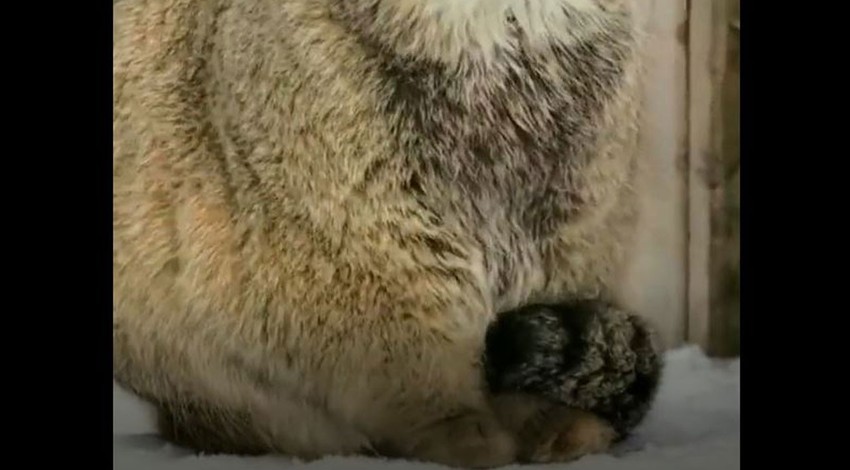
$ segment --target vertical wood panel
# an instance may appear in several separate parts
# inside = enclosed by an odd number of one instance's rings
[[[718,221],[714,245],[717,249],[713,267],[718,286],[712,299],[712,308],[717,314],[713,316],[712,329],[715,333],[709,347],[709,354],[724,356],[737,356],[740,352],[740,138],[740,58],[739,54],[740,26],[740,0],[726,0],[727,6],[726,14],[725,68],[721,85],[721,123],[717,146],[722,152],[722,191],[713,209],[713,213]]]
[[[634,3],[639,9],[640,20],[644,24],[647,54],[645,100],[641,157],[643,164],[638,186],[642,214],[635,242],[635,256],[626,274],[622,287],[622,298],[626,304],[652,321],[658,329],[663,343],[668,347],[677,346],[685,340],[687,309],[686,293],[687,289],[687,187],[686,183],[687,123],[685,118],[687,109],[687,63],[686,46],[687,0],[638,0]]]
[[[738,279],[739,251],[738,230],[739,226],[738,119],[739,114],[737,33],[739,0],[712,0],[708,1],[692,1],[690,10],[689,71],[690,170],[689,175],[689,293],[688,340],[700,345],[711,354],[720,355],[738,354],[739,286]]]
[[[711,196],[707,182],[710,161],[711,105],[713,95],[711,78],[713,65],[712,39],[714,26],[712,19],[715,0],[691,2],[689,16],[689,108],[688,112],[689,128],[689,262],[688,285],[688,340],[704,346],[708,345],[710,312],[710,277],[709,273],[711,228],[710,217]]]

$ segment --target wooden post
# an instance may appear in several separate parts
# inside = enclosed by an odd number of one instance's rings
[[[644,110],[641,143],[641,174],[637,183],[641,216],[635,240],[634,255],[622,287],[622,300],[630,307],[653,322],[665,347],[676,347],[686,340],[687,298],[687,138],[687,27],[687,0],[636,0],[636,5],[645,38],[646,66]]]
[[[722,356],[735,355],[739,352],[738,322],[740,313],[739,306],[739,142],[738,138],[739,108],[739,67],[738,62],[739,0],[691,0],[689,4],[688,89],[689,152],[688,191],[688,322],[687,341],[701,345],[709,354]]]

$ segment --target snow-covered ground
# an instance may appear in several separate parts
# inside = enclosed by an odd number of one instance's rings
[[[697,348],[688,347],[668,352],[665,376],[655,407],[634,436],[606,455],[589,456],[569,464],[523,467],[530,469],[537,468],[568,467],[572,470],[733,470],[740,469],[740,360],[720,361],[707,359]],[[375,468],[407,470],[431,470],[443,468],[437,465],[363,458],[330,458],[309,463],[303,463],[279,457],[196,456],[190,452],[164,443],[155,437],[149,409],[116,387],[113,392],[113,469],[119,470],[177,469],[182,470],[277,470],[296,467],[317,470],[365,470]]]

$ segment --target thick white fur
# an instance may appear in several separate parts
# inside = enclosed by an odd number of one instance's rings
[[[408,24],[417,31],[416,37],[405,44],[402,52],[413,55],[426,55],[435,60],[455,63],[465,55],[472,56],[488,62],[498,48],[509,48],[508,25],[503,21],[506,14],[512,15],[527,35],[527,39],[532,45],[555,38],[566,44],[598,31],[600,18],[598,2],[589,0],[391,0],[379,3],[380,17],[388,23]]]

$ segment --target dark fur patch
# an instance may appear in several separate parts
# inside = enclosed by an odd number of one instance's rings
[[[486,70],[449,70],[444,65],[418,58],[400,57],[375,47],[374,63],[384,84],[381,93],[390,95],[384,105],[399,120],[398,135],[416,183],[409,188],[417,198],[427,200],[426,193],[445,198],[449,188],[459,189],[468,197],[454,202],[462,206],[482,198],[498,201],[512,220],[518,220],[531,234],[542,235],[568,218],[581,204],[574,181],[582,166],[590,159],[598,131],[596,118],[619,87],[632,45],[629,28],[623,23],[606,33],[569,47],[554,42],[548,51],[530,51],[522,45],[522,32],[517,30],[516,49],[499,51],[499,60],[513,65]],[[557,71],[554,75],[542,72],[553,68]]]
[[[547,398],[555,402],[594,413],[609,422],[622,439],[644,418],[652,403],[659,383],[662,366],[661,358],[652,341],[648,326],[633,316],[617,310],[601,302],[580,302],[572,304],[548,305],[532,305],[504,313],[488,328],[484,359],[486,380],[492,393],[528,393]]]
[[[591,317],[591,311],[579,306],[572,308],[562,305],[529,305],[500,315],[496,322],[488,328],[485,341],[486,358],[485,367],[488,384],[492,392],[520,392],[544,394],[555,384],[559,385],[565,375],[579,365],[587,349],[587,344],[583,334]]]
[[[638,359],[635,369],[635,376],[632,382],[624,392],[615,396],[608,402],[594,410],[598,414],[609,422],[618,433],[621,439],[627,436],[629,432],[641,422],[649,410],[654,399],[660,382],[663,363],[658,351],[654,350],[645,325],[641,324],[635,324],[635,333],[631,345],[632,350],[637,353]]]
[[[250,417],[244,413],[237,413],[195,403],[166,403],[158,405],[157,424],[160,435],[166,440],[174,444],[201,453],[214,454],[259,455],[271,452],[271,448],[263,443],[263,439],[256,435]]]

